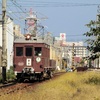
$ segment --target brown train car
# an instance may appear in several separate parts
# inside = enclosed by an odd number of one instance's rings
[[[52,63],[51,65],[50,54],[50,45],[46,43],[46,42],[39,38],[34,38],[34,37],[28,40],[24,38],[20,38],[15,40],[14,43],[14,70],[18,81],[33,80],[38,80],[36,79],[40,80],[45,78],[48,77],[46,76],[51,77],[51,73],[52,73],[51,71],[55,68]]]

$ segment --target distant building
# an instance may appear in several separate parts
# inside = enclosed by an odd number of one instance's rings
[[[55,37],[53,41],[53,45],[51,46],[50,47],[51,52],[50,53],[50,57],[51,59],[55,59],[56,61],[56,66],[60,68],[61,70],[62,68],[62,55],[61,46],[60,45],[61,41],[59,37]]]
[[[67,67],[68,65],[70,67],[72,64],[73,50],[73,43],[74,45],[74,64],[75,64],[81,61],[83,57],[87,57],[89,55],[86,45],[85,47],[83,41],[75,42],[71,41],[73,42],[70,42],[66,41],[66,33],[60,33],[60,37],[55,37],[55,42],[54,43],[59,46],[60,46],[61,54],[62,56],[61,57],[62,61],[64,59],[66,59],[67,63]]]
[[[87,50],[86,46],[74,46],[74,56],[78,57],[82,57],[80,58],[88,56],[87,51]],[[68,46],[66,47],[68,51],[72,51],[73,50],[73,46]]]
[[[23,37],[24,36],[21,32],[21,27],[19,25],[15,24],[14,25],[13,29],[14,37],[14,38],[19,37]]]
[[[67,46],[72,46],[73,44],[74,43],[75,46],[83,46],[83,44],[84,46],[83,41],[81,41],[77,42],[67,42]]]
[[[75,65],[80,62],[83,58],[88,56],[88,52],[87,47],[83,45],[83,42],[79,41],[81,42],[71,42],[67,42],[67,47],[66,45],[67,51],[68,55],[69,54],[71,60],[72,58],[72,53],[74,50],[74,63]],[[74,43],[74,49],[73,47],[73,43]],[[71,62],[72,64],[72,61]]]

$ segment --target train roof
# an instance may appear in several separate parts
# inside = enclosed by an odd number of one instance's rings
[[[26,40],[26,38],[24,37],[19,37],[15,39],[14,42],[15,43],[44,43],[49,45],[48,41],[43,39],[44,38],[38,37],[31,37],[31,39],[30,40]]]

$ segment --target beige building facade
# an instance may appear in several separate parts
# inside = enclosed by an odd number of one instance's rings
[[[19,25],[15,24],[14,23],[13,31],[15,38],[18,37],[23,37],[24,36],[21,32],[21,27]]]

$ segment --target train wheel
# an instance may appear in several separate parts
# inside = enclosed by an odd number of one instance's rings
[[[38,76],[38,81],[40,82],[44,80],[44,76],[42,71]]]
[[[52,76],[52,73],[49,69],[47,72],[49,80]]]
[[[18,84],[19,83],[23,82],[23,80],[24,79],[20,78],[18,79],[17,80]]]

